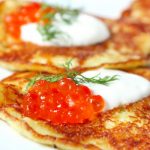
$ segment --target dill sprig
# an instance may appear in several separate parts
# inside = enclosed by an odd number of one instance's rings
[[[108,86],[110,82],[117,80],[118,80],[118,75],[110,76],[100,77],[100,74],[98,74],[95,76],[88,78],[90,77],[86,77],[81,74],[81,73],[71,69],[72,65],[71,61],[73,60],[70,60],[68,61],[63,65],[65,69],[65,73],[54,75],[49,75],[39,74],[34,77],[30,79],[29,80],[29,81],[26,86],[26,91],[31,87],[39,80],[45,80],[49,82],[56,82],[66,77],[67,78],[71,78],[76,84],[91,83],[100,84]]]
[[[31,87],[38,81],[41,80],[45,80],[49,82],[57,82],[57,81],[62,79],[63,77],[63,75],[62,74],[54,75],[49,75],[39,74],[34,77],[30,79],[28,79],[29,81],[27,85],[26,86],[25,91],[26,91]]]
[[[42,25],[38,25],[38,28],[37,28],[40,33],[43,37],[44,42],[45,41],[48,41],[54,39],[56,39],[59,35],[64,34],[56,28],[56,27],[51,24],[45,24],[44,26]]]
[[[80,74],[81,75],[78,75],[75,79],[76,83],[82,84],[83,83],[94,83],[98,84],[109,85],[109,83],[113,81],[118,80],[118,75],[110,76],[106,76],[102,78],[101,77],[97,77],[101,74],[97,74],[96,76],[89,78],[84,76]]]
[[[73,9],[67,8],[57,7],[56,9],[59,13],[59,15],[61,16],[62,22],[63,20],[66,24],[70,24],[74,22],[79,14],[80,11],[77,9]]]
[[[65,23],[67,24],[71,24],[75,21],[78,16],[80,11],[77,9],[64,8],[57,6],[51,6],[47,4],[43,4],[41,8],[42,13],[43,12],[46,11],[46,14],[45,12],[43,16],[42,16],[40,21],[38,25],[38,28],[37,28],[40,33],[43,37],[43,40],[48,41],[54,39],[55,39],[60,36],[64,36],[66,34],[59,29],[59,28],[54,25],[54,22],[57,21],[57,17],[55,16],[59,16],[59,20],[60,20]],[[47,12],[46,10],[50,8],[54,9],[52,10],[54,11],[49,11]],[[43,23],[41,24],[40,22],[44,22],[44,25]]]

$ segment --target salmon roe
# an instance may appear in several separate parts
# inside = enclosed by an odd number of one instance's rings
[[[20,7],[17,11],[11,13],[6,15],[4,18],[4,21],[7,33],[8,33],[15,38],[20,38],[20,32],[21,32],[20,30],[21,26],[25,24],[30,23],[38,22],[40,18],[41,14],[40,13],[41,4],[37,3],[31,3],[31,4]]]
[[[83,123],[86,121],[90,121],[94,119],[97,115],[97,114],[103,110],[105,104],[103,99],[101,96],[97,95],[93,95],[89,88],[83,85],[79,85],[75,83],[72,79],[68,78],[64,78],[60,80],[52,83],[45,80],[40,80],[35,83],[24,96],[22,104],[22,110],[24,115],[30,117],[34,119],[39,119],[43,120],[57,124],[66,123]]]

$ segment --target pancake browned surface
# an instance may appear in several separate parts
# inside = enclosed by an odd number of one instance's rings
[[[78,47],[72,47],[68,48],[64,47],[43,47],[31,44],[32,43],[27,43],[16,41],[6,34],[1,38],[0,55],[0,65],[9,69],[14,70],[20,70],[45,71],[49,72],[56,73],[63,71],[61,65],[69,59],[73,59],[73,68],[80,69],[88,69],[92,67],[104,66],[111,68],[131,68],[139,66],[146,66],[150,64],[150,31],[149,24],[146,23],[144,24],[130,22],[118,20],[114,21],[109,21],[104,19],[110,30],[111,34],[111,38],[103,43],[90,46]]]
[[[122,18],[132,22],[137,22],[146,23],[150,23],[150,1],[148,0],[135,0],[131,6],[130,8],[123,12],[125,13],[122,14]]]
[[[1,96],[0,97],[1,106],[0,113],[0,118],[5,121],[23,135],[30,139],[39,143],[57,147],[60,149],[87,149],[94,150],[98,149],[111,150],[115,149],[118,150],[122,149],[127,150],[132,149],[137,150],[149,150],[150,148],[150,97],[141,100],[133,104],[130,104],[126,106],[122,106],[106,112],[100,113],[98,117],[94,121],[87,123],[82,124],[70,125],[66,124],[56,125],[42,121],[36,120],[26,117],[21,114],[20,107],[22,99],[22,91],[27,81],[25,78],[29,78],[35,75],[37,73],[31,73],[26,72],[22,73],[17,73],[10,77],[4,80],[0,85]],[[137,69],[132,72],[140,74],[150,79],[150,69]]]

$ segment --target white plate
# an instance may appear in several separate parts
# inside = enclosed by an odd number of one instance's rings
[[[130,5],[133,0],[81,0],[43,0],[50,3],[55,3],[61,5],[69,6],[74,7],[78,7],[83,9],[83,10],[92,14],[104,17],[113,18],[111,19],[116,19],[119,17],[120,17],[121,12]],[[15,131],[11,128],[5,123],[1,121],[0,122],[0,149],[3,150],[44,150],[48,149],[49,150],[51,149],[52,150],[52,148],[46,147],[39,144],[33,142],[25,138],[20,135]],[[13,73],[4,69],[0,68],[0,80],[12,74]],[[38,0],[41,1],[43,1],[42,0]]]

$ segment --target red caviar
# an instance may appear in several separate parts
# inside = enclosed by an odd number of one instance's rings
[[[52,83],[45,80],[40,80],[35,83],[24,96],[22,104],[22,110],[24,115],[30,117],[34,119],[39,119],[58,124],[63,123],[83,123],[86,121],[90,121],[94,119],[99,112],[101,112],[105,105],[104,101],[102,97],[98,95],[93,95],[89,88],[83,85],[79,85],[75,83],[72,79],[66,78],[65,78],[53,83]]]
[[[37,22],[39,21],[41,14],[40,16],[40,12],[41,4],[37,3],[31,3],[31,4],[20,7],[17,11],[11,13],[6,15],[4,19],[5,27],[6,25],[6,30],[9,34],[15,38],[20,38],[20,30],[21,26],[25,24],[29,23],[33,22],[31,23]]]

